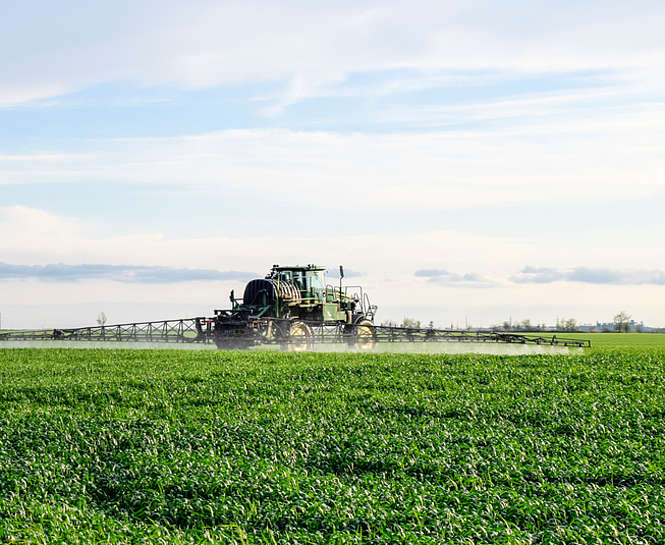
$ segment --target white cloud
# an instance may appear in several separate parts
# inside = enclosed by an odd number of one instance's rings
[[[665,167],[665,105],[634,106],[581,119],[568,117],[557,120],[555,110],[544,122],[495,130],[419,132],[400,134],[340,134],[325,132],[299,132],[279,129],[222,131],[190,136],[104,140],[81,142],[73,153],[60,150],[0,156],[0,184],[76,182],[94,183],[171,184],[185,190],[203,189],[222,198],[229,189],[251,190],[295,206],[326,207],[330,191],[344,196],[357,208],[413,210],[484,206],[500,206],[516,203],[585,203],[661,196],[665,194],[662,178]],[[519,110],[528,119],[547,108],[547,101],[526,101]],[[336,208],[341,202],[334,200],[329,205]]]
[[[414,68],[423,70],[485,68],[540,72],[598,69],[643,70],[643,78],[651,78],[663,66],[665,46],[661,30],[665,12],[662,2],[642,1],[622,4],[563,2],[544,7],[542,3],[470,1],[408,2],[389,1],[313,3],[299,1],[227,3],[202,0],[183,3],[172,0],[145,0],[141,2],[66,2],[26,1],[6,7],[0,27],[0,48],[13,53],[4,58],[0,97],[11,96],[11,102],[45,96],[46,89],[55,94],[101,82],[130,80],[142,85],[171,84],[186,88],[199,88],[249,81],[292,81],[275,108],[314,94],[353,73],[381,69]],[[17,96],[10,88],[26,90]]]
[[[665,249],[622,247],[597,248],[591,254],[583,241],[573,248],[554,239],[547,244],[492,236],[477,236],[451,231],[431,231],[397,236],[368,234],[325,236],[284,236],[277,232],[258,237],[223,237],[210,230],[180,239],[172,239],[159,234],[112,235],[94,236],[95,226],[75,220],[21,207],[0,208],[0,230],[11,235],[0,238],[0,254],[7,263],[31,265],[96,263],[265,272],[274,263],[287,264],[313,262],[332,267],[341,264],[364,272],[362,278],[346,280],[348,284],[362,284],[381,309],[380,319],[400,319],[416,307],[420,308],[417,318],[445,323],[467,317],[475,325],[489,325],[492,320],[506,319],[509,314],[538,321],[553,322],[557,314],[591,321],[625,308],[635,316],[654,324],[662,324],[661,311],[653,290],[665,289],[659,286],[596,285],[565,282],[549,284],[514,284],[503,280],[528,263],[542,263],[549,268],[566,261],[597,268],[616,268],[616,256],[656,269],[661,268],[665,257]],[[164,308],[170,304],[176,310],[186,305],[200,305],[199,314],[226,306],[230,289],[243,290],[242,281],[202,281],[171,284],[158,283],[141,285],[99,280],[82,280],[71,284],[8,279],[0,281],[2,305],[85,304],[103,301],[149,305],[140,309],[140,318],[150,319],[149,306],[159,309],[159,317],[169,317]],[[430,282],[428,277],[414,277],[414,270],[449,271],[453,282]],[[53,309],[50,326],[82,324],[72,319],[64,323],[57,322],[57,307]],[[486,281],[463,281],[469,270],[476,279],[490,279],[494,286],[489,290]],[[21,323],[24,328],[32,325],[27,309]]]
[[[37,85],[26,84],[22,86],[17,85],[8,80],[3,80],[0,75],[0,108],[10,108],[19,106],[25,103],[56,96],[63,94],[69,90],[65,85],[52,82],[47,82]]]
[[[55,283],[62,282],[75,282],[85,280],[109,280],[115,282],[147,284],[167,284],[202,281],[208,282],[224,280],[248,280],[256,276],[256,273],[236,271],[220,271],[209,269],[175,268],[171,267],[104,264],[72,264],[55,263],[44,265],[11,264],[0,262],[0,279],[34,279],[50,281]]]
[[[512,282],[523,283],[550,284],[556,282],[576,282],[603,285],[648,285],[665,286],[665,270],[651,270],[635,269],[631,270],[612,268],[598,268],[578,267],[567,270],[562,270],[554,268],[548,268],[527,266],[518,274],[511,277]]]
[[[142,233],[120,236],[111,234],[93,235],[99,226],[25,207],[0,207],[0,229],[13,236],[0,238],[0,254],[5,262],[27,265],[98,263],[151,266],[155,265],[224,270],[247,270],[262,271],[275,262],[316,262],[331,266],[339,264],[328,262],[331,258],[356,270],[377,272],[389,271],[399,276],[412,275],[414,262],[426,266],[431,259],[438,260],[442,254],[454,266],[465,263],[475,268],[484,260],[483,253],[488,247],[501,248],[501,257],[495,261],[506,266],[528,247],[525,243],[504,238],[471,235],[452,231],[434,231],[413,235],[382,235],[360,232],[356,235],[331,236],[284,236],[278,232],[258,237],[232,237],[219,235],[212,229],[189,233],[181,239],[168,238],[158,233]],[[394,259],[395,251],[404,258],[397,264]],[[257,250],[248,256],[248,248]]]
[[[0,207],[0,230],[4,235],[0,244],[0,249],[21,251],[31,246],[35,246],[41,248],[55,242],[61,247],[66,245],[68,240],[73,240],[79,238],[85,227],[83,223],[75,219],[57,216],[41,210],[23,206]]]

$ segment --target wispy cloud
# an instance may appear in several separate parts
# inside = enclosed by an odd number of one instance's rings
[[[452,285],[472,287],[488,287],[507,286],[511,284],[549,284],[559,282],[571,282],[600,285],[623,285],[627,286],[650,285],[665,285],[665,271],[654,269],[636,269],[626,270],[609,268],[578,267],[567,269],[525,266],[520,273],[508,277],[492,278],[476,273],[456,273],[441,269],[423,269],[415,271],[414,276],[426,279],[430,282],[445,285]]]
[[[665,119],[665,108],[655,108],[629,119],[610,119],[587,134],[531,131],[514,134],[498,131],[455,131],[439,133],[378,134],[315,132],[267,129],[219,131],[197,135],[159,138],[132,138],[84,142],[74,153],[7,154],[0,158],[0,184],[81,182],[90,183],[172,184],[185,191],[198,187],[223,194],[230,189],[250,187],[279,201],[301,206],[321,206],[322,201],[312,187],[335,186],[340,194],[352,194],[355,208],[411,209],[492,206],[530,202],[564,203],[597,202],[599,191],[605,200],[650,197],[665,194],[665,186],[660,182],[663,165],[662,127]],[[572,130],[577,125],[570,120],[566,126]]]
[[[41,105],[43,99],[55,97],[60,95],[66,92],[66,87],[58,83],[48,82],[42,85],[35,86],[27,83],[23,84],[14,85],[3,82],[0,86],[0,110],[14,108],[29,104],[36,106]]]
[[[474,273],[466,273],[462,274],[454,273],[441,269],[422,269],[415,271],[414,276],[423,278],[427,278],[429,282],[442,284],[465,285],[471,287],[488,287],[497,284],[493,281],[481,275]]]
[[[85,280],[107,280],[119,282],[140,283],[171,283],[197,281],[246,280],[257,275],[253,273],[236,271],[221,271],[206,269],[186,269],[158,266],[144,266],[93,264],[68,265],[64,264],[32,265],[25,265],[9,264],[0,262],[0,279],[23,279],[32,278],[41,280],[67,282]]]
[[[183,13],[180,2],[148,0],[134,4],[131,18],[113,2],[78,3],[71,16],[54,26],[51,21],[60,14],[55,4],[47,2],[18,3],[4,16],[0,46],[15,53],[3,66],[4,81],[15,81],[11,88],[0,84],[0,104],[27,101],[109,81],[131,81],[143,85],[169,84],[188,89],[211,87],[245,81],[291,81],[276,109],[306,98],[335,82],[364,71],[406,68],[423,70],[500,68],[534,73],[614,67],[648,67],[654,73],[662,64],[662,2],[647,0],[602,7],[602,18],[596,5],[569,1],[558,2],[556,10],[512,0],[469,8],[469,2],[345,2],[314,6],[307,2],[263,3],[258,11],[255,4],[204,2],[193,2],[192,8]],[[579,33],[580,20],[595,20],[595,24]]]
[[[527,266],[517,275],[510,277],[511,281],[518,283],[529,283],[544,284],[563,281],[605,285],[665,285],[665,271],[659,270],[646,270],[642,269],[626,270],[607,268],[596,268],[578,267],[570,269],[544,268]]]

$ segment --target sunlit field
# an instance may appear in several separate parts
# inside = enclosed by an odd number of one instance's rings
[[[652,348],[665,350],[665,334],[661,333],[566,333],[565,336],[575,339],[589,339],[594,349],[606,350],[623,349],[647,349]]]
[[[339,354],[149,350],[4,349],[0,355],[0,542],[26,543],[144,542],[149,543],[651,543],[665,540],[665,429],[664,356],[658,351],[516,356],[478,355]]]

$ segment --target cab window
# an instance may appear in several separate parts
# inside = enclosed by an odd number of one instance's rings
[[[293,282],[300,290],[304,289],[303,280],[301,271],[293,271]]]
[[[320,295],[322,294],[324,290],[323,281],[319,272],[315,272],[315,273],[308,275],[306,279],[307,283],[307,289],[313,293]]]

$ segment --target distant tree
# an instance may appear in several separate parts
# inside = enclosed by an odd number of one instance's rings
[[[525,319],[520,322],[520,329],[523,330],[527,331],[532,329],[532,325],[531,324],[530,319]]]
[[[614,318],[614,322],[615,330],[619,332],[626,332],[630,331],[631,323],[631,315],[627,314],[624,310],[615,315]]]
[[[428,329],[434,329],[434,322],[432,321],[431,320],[428,324]]]
[[[414,329],[419,329],[421,326],[421,322],[417,320],[408,317],[404,317],[403,321],[402,322],[401,327],[405,328]]]
[[[567,319],[563,318],[561,319],[557,318],[556,326],[556,330],[569,331],[577,331],[577,323],[576,319],[572,318]]]
[[[561,329],[565,330],[566,331],[576,331],[577,329],[577,322],[574,318],[570,318],[568,319],[564,319],[561,323]]]
[[[512,323],[509,321],[504,321],[502,325],[502,329],[506,331],[510,331],[512,328]]]
[[[104,312],[101,312],[98,316],[96,320],[97,324],[101,326],[105,325],[105,324],[108,320],[108,319]]]
[[[398,327],[398,323],[394,321],[390,320],[388,320],[381,322],[380,326],[391,327]]]

